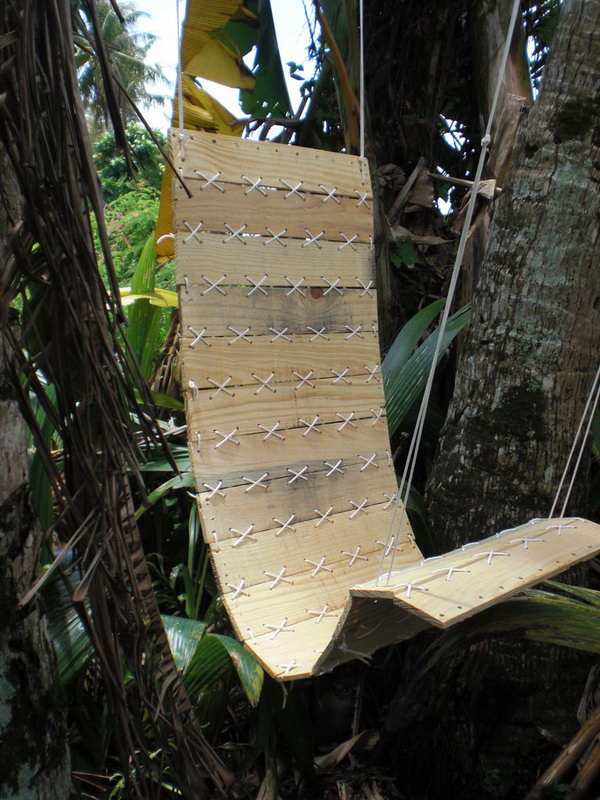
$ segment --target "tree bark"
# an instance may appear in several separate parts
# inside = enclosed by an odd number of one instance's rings
[[[18,609],[18,602],[37,577],[39,569],[39,539],[35,533],[35,524],[30,506],[25,424],[19,410],[8,371],[10,357],[4,333],[7,325],[16,324],[5,308],[0,323],[0,450],[3,464],[0,470],[0,797],[15,800],[65,800],[69,796],[70,770],[65,707],[57,680],[54,656],[46,634],[45,625],[39,602],[33,602],[25,609]],[[6,211],[0,207],[0,265],[8,256],[7,239],[8,219],[19,220],[19,195],[8,159],[0,148],[0,171],[7,196],[14,201]],[[1,298],[3,307],[8,304],[8,298]]]
[[[514,157],[515,165],[497,207],[491,238],[474,303],[471,327],[457,374],[456,387],[429,486],[431,522],[441,547],[450,547],[533,517],[547,515],[597,363],[600,334],[600,239],[598,233],[598,192],[599,170],[600,0],[566,1],[540,95],[518,138]],[[580,503],[572,504],[580,512],[585,510]]]
[[[528,74],[526,44],[522,25],[518,21],[513,35],[499,96],[491,134],[491,143],[485,168],[484,178],[496,180],[498,188],[502,188],[511,166],[513,149],[518,129],[532,100],[530,79]],[[481,132],[483,136],[490,113],[497,79],[499,73],[514,0],[487,0],[474,3],[469,16],[474,69],[481,119]],[[494,203],[480,197],[463,259],[460,286],[460,307],[471,301],[479,279],[480,266],[485,255],[494,208]],[[460,353],[466,336],[462,335],[458,339]],[[461,211],[465,212],[468,199],[466,194]]]
[[[429,510],[434,537],[440,552],[538,516],[547,516],[598,361],[600,334],[600,250],[598,185],[600,172],[600,0],[565,0],[540,94],[517,137],[511,170],[499,200],[473,306],[472,322],[457,370],[456,385],[428,489]],[[402,781],[413,790],[411,797],[446,798],[450,786],[455,796],[511,800],[523,795],[556,753],[555,743],[568,740],[577,727],[576,709],[589,663],[570,650],[490,639],[466,648],[442,666],[410,697],[399,698],[391,706],[387,728],[399,734],[404,731]],[[585,514],[585,477],[581,478],[568,511]],[[431,743],[425,763],[412,741],[423,742],[426,735]],[[409,654],[407,662],[414,670],[415,658]]]

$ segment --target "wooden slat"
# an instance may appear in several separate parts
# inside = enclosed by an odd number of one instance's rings
[[[340,615],[337,629],[333,632],[330,645],[312,667],[313,674],[319,674],[329,671],[339,665],[357,657],[365,659],[383,646],[397,643],[411,638],[429,627],[427,623],[388,600],[383,599],[374,605],[371,600],[359,597],[351,597],[345,614]],[[305,677],[302,673],[304,668],[294,665],[293,671],[288,669],[287,679]]]
[[[223,513],[225,506],[230,507],[227,500],[220,514],[206,510],[206,540],[211,546],[215,545],[215,534],[220,547],[237,540],[238,536],[233,530],[245,530],[252,524],[251,538],[256,536],[263,546],[274,538],[278,542],[285,539],[286,545],[290,542],[309,544],[308,534],[314,534],[317,538],[328,537],[346,527],[354,528],[366,535],[366,523],[372,524],[373,515],[379,520],[387,520],[385,534],[378,537],[385,541],[391,519],[400,519],[394,512],[394,508],[386,499],[383,492],[387,489],[387,497],[391,497],[395,489],[390,483],[380,479],[379,483],[373,479],[358,483],[359,472],[353,472],[350,481],[347,477],[337,482],[337,492],[324,492],[322,486],[320,510],[322,514],[331,506],[333,510],[327,520],[320,522],[313,509],[318,507],[318,502],[311,491],[306,488],[295,496],[304,500],[303,507],[293,508],[290,513],[297,513],[297,520],[289,527],[284,529],[270,517],[261,525],[255,513],[260,513],[260,495],[247,496],[246,507],[240,504],[236,515],[237,525]],[[288,519],[289,504],[276,506],[271,499],[273,512],[278,519]],[[357,513],[350,500],[361,501],[368,496],[368,502],[363,511]],[[230,557],[243,558],[247,549],[244,541],[238,549],[243,553],[229,552]],[[261,496],[266,498],[273,486],[261,491]],[[271,552],[275,558],[276,548]]]
[[[453,624],[557,573],[600,552],[600,526],[589,521],[562,520],[565,525],[560,536],[552,526],[560,524],[561,520],[544,520],[526,525],[471,545],[465,550],[453,551],[434,561],[429,560],[424,563],[393,575],[389,587],[371,586],[351,590],[358,595],[376,598],[380,595],[388,596],[432,624],[442,627]],[[409,599],[406,594],[406,588],[393,588],[406,582],[423,587],[421,591],[413,591]],[[469,571],[456,572],[448,582],[443,574],[434,571],[450,567]],[[492,556],[490,564],[486,554],[493,551],[507,554]],[[528,539],[527,545],[522,541]]]
[[[197,180],[196,170],[202,171],[209,178],[220,171],[222,181],[247,185],[240,176],[245,175],[254,181],[260,176],[264,185],[282,188],[281,177],[293,185],[302,180],[304,190],[320,194],[327,194],[320,184],[328,187],[327,191],[336,186],[339,195],[357,196],[355,190],[366,191],[372,197],[368,165],[357,157],[331,152],[271,143],[246,140],[215,134],[207,134],[196,131],[186,131],[186,158],[181,164],[184,179]],[[178,131],[170,131],[174,152],[178,150]]]
[[[373,329],[377,319],[376,299],[361,295],[359,290],[346,290],[344,297],[323,294],[323,289],[308,288],[304,285],[305,297],[296,292],[287,295],[284,288],[273,288],[267,297],[261,294],[247,297],[245,289],[233,288],[227,290],[227,296],[222,298],[214,291],[204,295],[197,288],[179,292],[183,328],[190,326],[197,329],[206,328],[208,336],[225,336],[232,340],[235,336],[229,326],[241,331],[250,326],[250,337],[269,334],[269,328],[280,330],[287,327],[288,333],[307,334],[308,325],[319,331],[323,326],[325,335],[335,333],[349,333],[347,325],[352,328],[362,325],[363,337],[373,336]],[[236,349],[244,347],[238,355],[243,363],[244,351],[251,343],[239,340],[236,344]],[[361,338],[357,335],[347,340],[350,349],[354,339]],[[302,275],[291,275],[295,283]]]
[[[208,376],[222,384],[230,375],[237,381],[256,384],[255,392],[260,386],[252,376],[257,375],[264,380],[273,372],[275,376],[270,385],[288,382],[298,383],[292,372],[306,375],[312,368],[315,378],[328,378],[333,385],[346,384],[344,380],[333,383],[337,376],[331,371],[348,369],[347,378],[354,383],[364,383],[365,364],[373,365],[380,363],[379,344],[377,338],[371,335],[362,339],[354,338],[352,348],[346,348],[347,341],[344,334],[332,334],[327,342],[321,338],[310,341],[312,335],[294,335],[291,342],[279,340],[271,343],[272,336],[254,338],[251,346],[245,350],[243,362],[239,361],[239,351],[223,337],[204,338],[211,346],[199,342],[191,349],[190,345],[196,337],[189,329],[183,328],[181,346],[185,351],[185,376],[193,379],[198,387],[214,389],[214,385],[208,382]],[[271,393],[264,388],[258,394]]]
[[[385,453],[388,443],[387,432],[382,427],[375,433],[377,429],[358,424],[356,431],[338,433],[332,425],[324,426],[317,444],[314,436],[303,437],[301,429],[288,429],[285,442],[280,442],[281,448],[271,440],[264,441],[262,434],[249,434],[237,437],[238,445],[227,443],[216,449],[215,443],[221,441],[221,437],[202,438],[201,453],[200,475],[217,475],[220,470],[224,473],[253,471],[278,466],[292,468],[319,464],[321,469],[324,461],[351,458],[356,458],[357,454]],[[221,425],[219,429],[223,434],[229,433],[227,426]],[[194,419],[189,421],[193,425]]]
[[[301,480],[289,485],[284,477],[273,479],[270,472],[267,490],[260,487],[249,489],[249,482],[224,489],[224,498],[217,493],[208,499],[212,492],[200,484],[198,497],[208,542],[214,543],[214,531],[226,531],[231,527],[244,530],[250,519],[254,524],[254,530],[259,531],[282,527],[273,520],[287,521],[293,514],[295,518],[292,527],[298,522],[320,519],[314,509],[324,512],[332,505],[336,510],[352,511],[349,499],[361,494],[373,499],[376,503],[386,502],[396,493],[396,477],[385,456],[378,461],[378,469],[365,468],[364,462],[351,464],[344,462],[339,467],[344,470],[343,476],[335,471],[328,479],[324,473],[322,480],[312,481],[310,489],[305,489]],[[254,481],[269,470],[265,469],[250,473],[249,478]]]
[[[228,277],[224,284],[235,283],[251,286],[244,276],[248,276],[256,282],[267,274],[265,285],[286,286],[285,275],[303,275],[307,284],[326,287],[322,275],[333,281],[339,277],[341,286],[360,288],[357,278],[367,285],[369,281],[375,279],[373,252],[368,244],[356,243],[356,249],[349,247],[339,250],[339,243],[324,241],[321,248],[303,248],[292,242],[283,247],[276,242],[267,246],[262,238],[247,238],[244,247],[235,242],[225,244],[223,235],[198,232],[202,244],[187,229],[182,233],[178,233],[176,245],[178,273],[181,283],[186,275],[190,283],[199,285],[202,290],[208,286],[201,276],[205,275],[213,281],[217,280],[224,274]],[[309,249],[310,258],[306,258]]]
[[[248,640],[248,630],[235,630],[240,639],[246,639],[245,644],[265,669],[271,674],[286,680],[290,680],[309,677],[314,674],[314,668],[333,636],[341,610],[334,615],[323,618],[318,625],[314,619],[294,623],[294,633],[282,633],[272,640],[268,632]],[[296,642],[302,642],[301,650],[296,646]],[[290,643],[289,637],[294,637]]]
[[[295,533],[288,530],[277,537],[275,530],[253,532],[236,547],[241,536],[228,530],[219,539],[218,548],[212,546],[212,558],[222,578],[236,585],[244,578],[250,596],[243,601],[251,603],[255,586],[263,584],[273,585],[273,598],[279,607],[286,603],[287,594],[293,594],[293,587],[300,576],[309,573],[309,578],[315,581],[320,576],[326,581],[339,574],[347,576],[346,584],[351,585],[378,572],[385,547],[376,540],[386,541],[382,532],[388,526],[392,517],[391,508],[384,512],[381,505],[369,506],[366,514],[361,514],[351,519],[347,511],[333,515],[333,524],[323,523],[318,529],[312,521],[297,523]],[[284,568],[286,581],[276,585],[276,576]],[[295,599],[290,595],[290,606],[295,608]],[[356,559],[352,558],[358,546],[360,550]],[[319,563],[321,558],[326,559],[321,569]],[[232,592],[231,587],[227,587],[226,592]]]
[[[257,466],[246,468],[235,465],[209,468],[203,464],[195,448],[190,447],[192,467],[195,474],[198,487],[203,488],[205,483],[213,487],[217,481],[221,481],[221,488],[244,485],[243,476],[248,476],[268,469],[270,480],[276,480],[282,479],[289,480],[292,475],[286,470],[294,465],[284,464],[261,464]],[[340,457],[344,465],[358,465],[358,460],[354,454],[329,457],[322,453],[317,452],[316,455],[321,457],[307,459],[302,466],[307,466],[307,470],[303,473],[308,479],[307,488],[312,491],[316,484],[322,482],[330,470],[324,463],[332,461],[336,462]],[[379,459],[379,463],[383,463],[383,459],[389,459],[389,450],[384,457]]]
[[[271,426],[278,420],[282,429],[305,428],[298,420],[320,416],[319,425],[334,425],[340,440],[351,438],[358,428],[364,428],[379,444],[383,441],[381,437],[387,435],[386,426],[376,421],[378,409],[383,405],[384,395],[381,383],[367,382],[367,375],[357,376],[351,385],[340,383],[333,384],[330,379],[314,379],[314,388],[307,385],[297,388],[300,382],[279,384],[274,394],[265,390],[257,394],[254,386],[234,386],[231,397],[222,391],[215,396],[217,389],[200,391],[186,390],[188,420],[193,432],[200,431],[207,441],[220,441],[214,434],[215,429],[223,431],[223,427],[238,427],[238,434],[261,434],[258,423]],[[318,447],[335,446],[333,432],[329,430],[327,439],[321,439],[321,434],[312,431],[305,437]],[[276,437],[269,437],[267,444],[271,453],[274,438],[288,449],[291,441],[283,442]],[[354,411],[353,416],[345,426],[342,416],[348,417]],[[184,378],[189,377],[186,370]],[[381,378],[378,372],[375,377]]]
[[[266,196],[256,192],[246,196],[242,187],[230,185],[223,192],[206,190],[194,192],[194,186],[189,184],[193,193],[190,198],[181,187],[176,188],[174,202],[180,231],[189,233],[186,222],[194,228],[202,221],[202,229],[214,233],[222,233],[225,239],[232,234],[227,225],[237,231],[244,225],[243,234],[260,234],[267,238],[284,230],[282,237],[287,241],[288,246],[318,252],[322,240],[339,242],[343,243],[356,235],[356,242],[369,243],[373,233],[372,213],[363,206],[357,208],[354,201],[344,200],[342,204],[324,203],[318,195],[310,194],[286,197],[286,192],[277,190],[270,191]],[[244,238],[233,237],[226,243],[237,249],[240,254],[245,248]],[[316,242],[306,244],[305,239],[320,236]],[[349,244],[342,249],[352,249]]]
[[[202,495],[205,492],[210,494],[211,490],[204,483],[213,480],[213,486],[215,476],[203,469],[199,454],[195,448],[190,445],[190,453],[193,467],[195,471],[198,494]],[[325,460],[313,459],[309,462],[306,474],[309,480],[315,478],[311,491],[317,483],[323,486],[329,482],[324,480],[331,469],[325,465]],[[233,471],[222,472],[218,477],[221,482],[221,489],[225,490],[233,487],[248,486],[242,477],[248,473],[237,470]],[[282,480],[289,481],[290,475],[284,465],[268,465],[269,477],[272,482]],[[364,462],[352,455],[342,460],[343,469],[350,469],[362,467]],[[382,457],[378,457],[377,462],[380,466],[385,465],[391,467],[391,460],[388,450]],[[255,477],[265,471],[265,464],[256,470],[248,472]],[[295,482],[289,486],[293,497],[295,491],[300,491]]]
[[[309,611],[322,609],[325,604],[331,609],[340,609],[348,600],[348,585],[354,582],[361,584],[372,575],[374,563],[361,561],[361,567],[357,564],[350,575],[348,571],[339,569],[323,578],[323,571],[311,579],[311,572],[304,572],[294,575],[294,585],[281,584],[273,590],[269,589],[270,583],[260,583],[250,589],[251,599],[240,595],[234,602],[230,593],[225,597],[226,605],[230,610],[243,640],[248,640],[250,630],[255,638],[269,637],[267,625],[286,617],[291,626],[313,618]],[[290,657],[306,648],[310,649],[314,646],[310,640],[290,640],[291,633],[285,632],[274,640],[277,644],[286,636],[290,650]],[[410,564],[420,557],[419,550],[408,541],[397,555],[398,563]],[[314,632],[320,627],[315,624]]]

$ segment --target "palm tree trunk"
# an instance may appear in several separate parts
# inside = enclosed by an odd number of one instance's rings
[[[472,322],[458,369],[455,390],[429,485],[428,495],[432,526],[441,551],[486,536],[500,529],[547,515],[598,360],[600,335],[600,237],[598,233],[598,148],[600,141],[597,88],[600,84],[600,0],[566,0],[540,94],[518,136],[513,157],[513,167],[497,207],[473,308]],[[554,749],[548,739],[571,733],[585,666],[568,651],[507,641],[488,641],[457,656],[451,665],[446,664],[426,702],[443,747],[429,749],[428,780],[437,774],[466,797],[514,798],[524,793],[540,768],[551,760]],[[425,703],[423,696],[399,723],[400,705],[395,703],[389,725],[397,730],[414,720]],[[584,515],[586,482],[583,477],[568,511]],[[439,782],[428,798],[443,796]]]

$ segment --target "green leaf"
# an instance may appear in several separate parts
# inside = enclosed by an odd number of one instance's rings
[[[49,635],[56,653],[58,673],[63,684],[68,684],[87,663],[94,653],[94,649],[85,627],[70,601],[64,585],[61,580],[51,578],[49,583],[43,591]]]
[[[260,25],[253,71],[256,82],[254,89],[240,91],[240,103],[244,112],[250,115],[262,118],[270,115],[281,117],[293,114],[282,65],[271,8],[270,0],[259,0],[258,9]]]
[[[600,592],[551,582],[553,586],[571,594],[581,594],[586,597],[586,602],[537,589],[527,590],[524,594],[492,607],[457,625],[442,635],[430,650],[430,656],[422,671],[428,671],[446,655],[451,648],[462,646],[471,638],[510,633],[517,633],[531,640],[557,645],[596,654],[600,653]],[[591,594],[594,598],[593,603],[589,602]]]
[[[233,668],[237,674],[243,689],[251,705],[256,706],[260,696],[264,675],[263,670],[241,643],[229,636],[211,633],[206,634],[206,623],[201,621],[163,615],[162,619],[177,666],[183,670],[185,686],[191,697],[196,697],[225,675]]]
[[[184,473],[190,472],[191,468],[191,461],[187,447],[183,446],[175,446],[171,445],[170,450],[179,472]],[[156,458],[140,463],[139,468],[142,471],[157,472],[166,472],[173,473],[173,466],[164,458]]]
[[[418,260],[417,252],[411,240],[407,239],[399,239],[397,238],[390,248],[390,258],[395,267],[408,266],[413,266]]]
[[[176,475],[163,483],[153,491],[148,494],[148,500],[146,504],[136,510],[135,516],[138,520],[144,512],[161,499],[167,495],[170,491],[185,488],[191,488],[195,486],[194,476],[191,472],[187,472],[180,475]]]
[[[29,449],[31,453],[29,461],[29,471],[32,502],[37,517],[43,530],[49,527],[53,519],[53,499],[51,485],[45,468],[34,440],[30,435]],[[37,397],[32,393],[30,397],[32,406],[45,448],[50,452],[56,431],[44,408]],[[56,406],[56,388],[51,384],[47,384],[45,390],[48,401],[52,406]]]
[[[160,327],[162,308],[153,304],[151,299],[155,293],[155,261],[154,232],[148,238],[145,244],[133,277],[130,293],[134,296],[140,296],[133,304],[128,316],[128,326],[126,330],[127,339],[140,365],[142,373],[146,379],[150,378],[155,359],[160,348],[161,340],[161,331]]]
[[[123,287],[120,291],[122,303],[123,306],[130,306],[138,300],[148,300],[150,304],[162,308],[177,308],[178,304],[177,293],[169,290],[159,289],[152,291],[134,293],[131,288]]]
[[[400,343],[394,352],[395,342],[382,364],[388,422],[390,435],[396,432],[413,405],[421,396],[424,390],[434,354],[439,331],[435,330],[417,349],[408,359],[402,360],[407,351],[406,344]],[[470,316],[470,306],[465,306],[449,318],[438,357],[438,363],[456,336],[468,323]],[[403,337],[406,326],[396,337]],[[418,326],[411,332],[415,334]]]
[[[411,317],[398,334],[385,357],[382,369],[390,375],[405,365],[419,341],[434,320],[441,312],[445,304],[445,299],[442,298],[425,307]]]
[[[150,394],[155,404],[160,407],[178,411],[184,411],[184,403],[179,399],[163,393],[151,391]],[[136,400],[141,403],[142,399],[141,393],[136,388],[135,392]]]
[[[203,638],[206,628],[206,623],[198,620],[168,615],[162,615],[163,624],[177,668],[184,672],[188,669],[198,646]]]
[[[421,549],[426,549],[434,553],[434,545],[428,523],[427,508],[424,497],[414,486],[410,486],[406,507],[412,528]]]
[[[220,646],[227,655],[237,674],[243,689],[250,704],[255,707],[258,703],[263,685],[264,673],[261,667],[249,652],[244,648],[242,644],[232,637],[219,634],[207,634],[197,653],[198,659],[204,656],[209,643],[214,642],[215,646]]]
[[[544,586],[550,587],[551,589],[569,594],[578,599],[596,607],[600,608],[600,591],[574,585],[563,584],[562,582],[548,580],[544,582]]]

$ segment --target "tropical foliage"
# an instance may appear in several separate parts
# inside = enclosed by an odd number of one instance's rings
[[[164,96],[158,93],[151,93],[148,88],[149,83],[165,81],[160,68],[146,64],[146,56],[155,39],[152,35],[138,31],[137,25],[146,15],[131,2],[122,2],[117,6],[109,0],[96,0],[93,4],[82,0],[79,33],[75,38],[77,48],[75,56],[81,94],[87,114],[96,132],[112,125],[110,103],[106,90],[106,66],[110,67],[112,81],[116,86],[116,98],[122,119],[126,121],[133,121],[138,118],[130,102],[142,104],[163,102]],[[108,64],[97,57],[101,47]]]
[[[153,131],[152,136],[140,123],[128,123],[125,130],[128,148],[129,162],[123,149],[116,146],[114,135],[107,133],[94,144],[94,161],[106,203],[111,203],[123,194],[135,188],[159,191],[164,169],[164,159],[156,144],[166,147],[166,137],[159,131]],[[133,176],[129,168],[132,164],[134,171]]]

